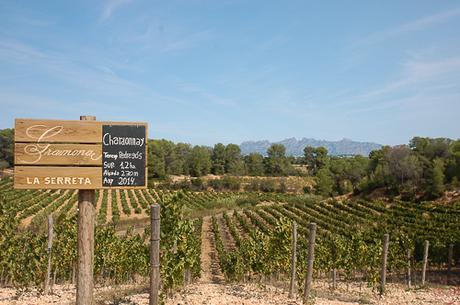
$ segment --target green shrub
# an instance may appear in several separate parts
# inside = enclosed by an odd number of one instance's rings
[[[274,192],[276,188],[275,186],[275,182],[273,180],[269,179],[262,179],[260,183],[260,191],[265,192]]]

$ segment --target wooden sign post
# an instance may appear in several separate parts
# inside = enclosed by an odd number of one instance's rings
[[[15,119],[15,164],[14,187],[18,189],[79,189],[78,201],[77,284],[76,305],[92,305],[93,301],[94,224],[95,216],[94,202],[96,189],[113,188],[147,188],[147,123],[98,122],[94,116],[81,116],[79,121],[45,120]]]
[[[93,281],[93,268],[94,246],[94,208],[95,190],[79,190],[78,195],[78,220],[77,253],[77,276],[76,299],[76,305],[93,304],[93,290],[94,286]],[[79,120],[91,120],[95,121],[97,117],[87,116],[81,116]]]

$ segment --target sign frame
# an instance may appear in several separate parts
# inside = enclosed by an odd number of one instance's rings
[[[14,188],[19,189],[84,189],[88,190],[101,189],[148,189],[148,124],[144,122],[123,122],[80,120],[50,120],[17,118],[15,122],[15,155],[14,159],[15,165]],[[145,175],[143,185],[122,185],[106,186],[102,183],[104,167],[103,161],[103,126],[145,126],[144,149],[137,150],[143,154],[143,166],[139,167]],[[90,185],[86,180],[80,183],[81,173],[89,174],[91,179]],[[74,171],[76,176],[71,176]]]

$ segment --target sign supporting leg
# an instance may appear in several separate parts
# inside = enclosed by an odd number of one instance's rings
[[[79,305],[93,305],[93,289],[94,285],[93,280],[94,243],[94,210],[95,190],[79,190],[78,199],[78,229],[77,252],[77,271],[76,304]],[[82,116],[79,120],[95,120],[95,117],[89,116]]]
[[[93,204],[95,196],[95,190],[80,190],[79,193],[78,212],[78,216],[77,267],[77,294],[76,305],[93,305],[93,267],[94,245],[94,208]]]

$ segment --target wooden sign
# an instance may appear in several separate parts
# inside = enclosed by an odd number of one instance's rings
[[[15,130],[15,172],[14,187],[22,189],[89,189],[112,188],[146,188],[147,184],[147,123],[84,121],[69,121],[16,119]]]

